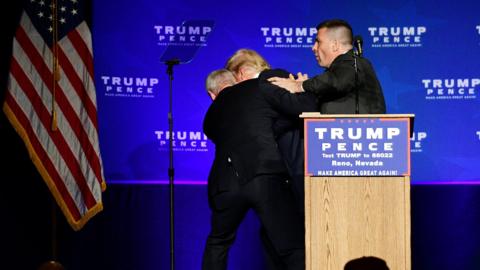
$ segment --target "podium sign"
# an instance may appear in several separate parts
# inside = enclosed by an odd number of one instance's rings
[[[330,118],[315,118],[305,119],[305,175],[312,176],[410,176],[410,144],[409,139],[410,121],[409,117],[401,118],[358,118],[343,118],[334,117]]]
[[[305,236],[306,270],[339,269],[350,269],[350,264],[369,258],[383,263],[393,270],[411,270],[410,211],[410,138],[414,114],[332,115],[322,115],[318,113],[303,113],[305,141]],[[365,263],[358,269],[374,269]]]

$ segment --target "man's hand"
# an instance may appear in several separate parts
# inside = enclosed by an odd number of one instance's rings
[[[296,80],[292,74],[289,75],[289,78],[273,77],[268,79],[268,81],[275,85],[285,89],[292,93],[296,93],[303,92],[302,84],[303,82],[304,81],[308,79],[308,75],[307,74],[303,74],[299,72],[298,74],[297,72],[297,78]]]

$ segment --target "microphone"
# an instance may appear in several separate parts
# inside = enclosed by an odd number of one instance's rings
[[[353,42],[356,49],[357,55],[361,57],[363,53],[363,38],[359,35],[358,35],[354,37],[354,42]]]

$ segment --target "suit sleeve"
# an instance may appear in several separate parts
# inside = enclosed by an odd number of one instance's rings
[[[206,113],[203,122],[203,131],[208,138],[213,141],[216,141],[215,135],[214,133],[216,120],[214,118],[216,117],[215,108],[214,104],[212,103]]]
[[[333,98],[338,98],[346,95],[355,89],[355,71],[353,59],[347,59],[341,59],[338,63],[333,63],[330,69],[323,73],[303,82],[303,87],[305,91],[315,94],[319,100],[323,100]]]
[[[303,112],[314,112],[318,111],[316,95],[306,92],[302,93],[292,94],[286,90],[276,86],[267,81],[268,78],[276,76],[281,77],[288,77],[289,73],[282,70],[269,70],[262,73],[259,78],[259,87],[267,101],[278,111],[287,115],[296,117]]]

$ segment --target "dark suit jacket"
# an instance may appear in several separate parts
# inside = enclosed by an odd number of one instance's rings
[[[209,177],[209,193],[213,195],[219,192],[229,190],[233,184],[247,182],[259,175],[266,174],[286,174],[287,170],[277,145],[274,124],[280,118],[296,119],[302,111],[317,111],[314,95],[308,93],[292,94],[267,82],[266,78],[277,76],[285,77],[289,75],[286,71],[268,70],[261,73],[259,79],[253,79],[245,81],[221,91],[208,110],[204,120],[204,132],[216,145],[215,159]],[[232,172],[237,177],[231,178]]]
[[[357,57],[358,77],[358,83],[355,79],[354,56],[352,49],[348,52],[339,56],[334,60],[329,68],[323,73],[303,82],[303,87],[305,91],[314,93],[318,98],[320,105],[320,112],[324,114],[355,114],[355,88],[358,88],[359,94],[359,112],[362,114],[381,114],[386,112],[385,102],[381,86],[377,78],[374,70],[370,62],[366,59],[362,57]]]

